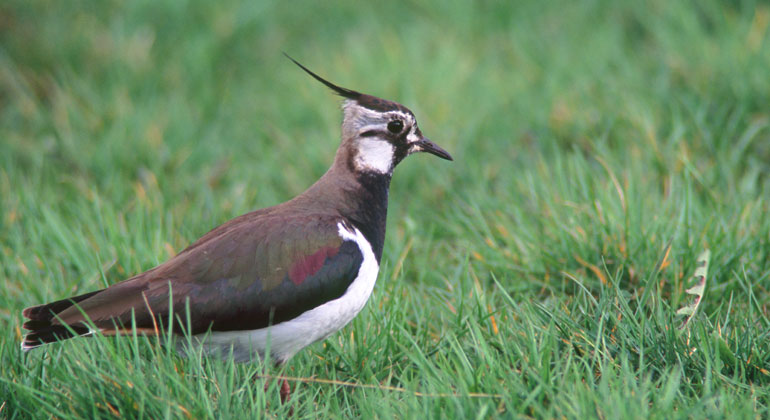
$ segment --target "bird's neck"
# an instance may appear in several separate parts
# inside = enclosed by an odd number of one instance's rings
[[[345,208],[347,218],[360,230],[372,247],[379,264],[382,253],[385,237],[390,177],[382,174],[368,173],[357,174],[357,180],[359,185],[357,193],[352,191],[347,195],[348,204]]]
[[[296,199],[306,203],[317,211],[332,212],[343,217],[351,223],[360,231],[371,245],[378,262],[381,256],[384,243],[386,226],[389,186],[392,175],[356,170],[354,164],[347,159],[340,159],[339,153],[331,168],[313,185]]]

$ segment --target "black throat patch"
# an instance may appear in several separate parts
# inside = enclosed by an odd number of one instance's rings
[[[360,185],[359,191],[352,191],[345,197],[347,210],[345,215],[364,236],[371,245],[375,256],[379,265],[381,259],[385,237],[389,188],[391,179],[390,175],[370,172],[360,172],[355,175]]]

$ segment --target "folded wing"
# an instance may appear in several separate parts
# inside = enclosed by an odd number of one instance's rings
[[[151,270],[100,291],[26,309],[23,314],[29,319],[23,327],[31,330],[25,338],[24,347],[30,348],[52,341],[90,333],[89,323],[107,334],[119,334],[134,327],[146,333],[153,333],[170,328],[175,332],[203,333],[209,329],[216,331],[251,330],[293,319],[306,311],[343,295],[358,274],[363,256],[357,244],[340,236],[343,225],[339,218],[323,216],[272,217],[268,214],[255,217],[242,216],[214,230],[167,262]]]

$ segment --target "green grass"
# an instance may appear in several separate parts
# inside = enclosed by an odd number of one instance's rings
[[[338,3],[163,1],[50,2],[11,0],[0,5],[0,389],[0,418],[283,418],[292,409],[295,418],[765,418],[770,416],[770,292],[770,5],[750,2],[473,2]],[[361,315],[340,333],[299,353],[285,368],[177,356],[157,341],[141,338],[74,340],[27,353],[19,349],[23,307],[100,288],[158,264],[219,223],[253,209],[275,204],[298,194],[327,169],[339,141],[340,101],[281,56],[283,50],[338,84],[404,103],[416,112],[423,132],[454,155],[452,164],[422,154],[405,160],[394,176],[383,265],[374,295]],[[680,333],[676,310],[690,302],[684,291],[702,249],[712,250],[708,290],[689,331]],[[267,391],[251,375],[264,372],[299,378],[291,404],[280,405],[275,382]]]

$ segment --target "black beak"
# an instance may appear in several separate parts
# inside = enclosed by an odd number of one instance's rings
[[[423,138],[412,144],[415,152],[426,152],[434,155],[446,160],[453,161],[453,159],[449,153],[443,149],[433,142],[428,139],[423,137]]]

